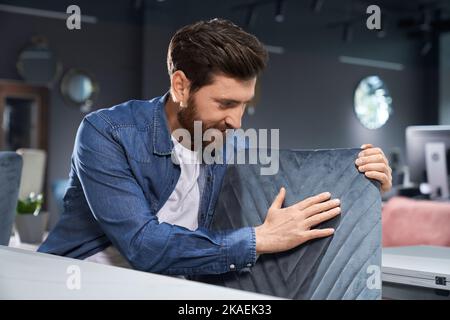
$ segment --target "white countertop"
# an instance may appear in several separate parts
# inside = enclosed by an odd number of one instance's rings
[[[142,299],[203,300],[229,299],[244,300],[255,300],[276,299],[278,298],[249,292],[205,284],[172,277],[126,269],[73,259],[8,247],[0,246],[0,299]]]
[[[383,248],[382,253],[382,275],[383,281],[439,289],[450,290],[450,247],[424,246],[407,246],[401,247]],[[437,276],[446,279],[446,284],[436,284]]]

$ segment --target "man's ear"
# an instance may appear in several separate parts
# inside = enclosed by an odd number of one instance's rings
[[[172,98],[175,103],[179,103],[181,107],[187,106],[187,102],[189,97],[190,82],[183,71],[179,70],[178,71],[174,72],[171,77],[171,86]]]

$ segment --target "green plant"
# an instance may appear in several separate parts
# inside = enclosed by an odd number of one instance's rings
[[[37,195],[33,192],[25,199],[19,199],[17,204],[17,208],[16,210],[18,214],[32,214],[36,217],[38,215],[42,206],[43,201],[43,197],[42,193]]]

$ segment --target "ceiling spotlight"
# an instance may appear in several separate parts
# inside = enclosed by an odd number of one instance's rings
[[[319,13],[321,10],[324,3],[324,0],[314,0],[312,1],[311,10],[315,13]]]
[[[285,1],[283,0],[277,0],[275,3],[275,21],[280,23],[284,21],[284,11]]]
[[[432,50],[433,46],[432,36],[431,32],[428,32],[424,34],[422,48],[421,46],[420,53],[423,56],[425,56]]]
[[[376,36],[379,38],[385,38],[387,34],[388,26],[388,21],[382,14],[381,17],[382,24],[381,25],[381,29],[377,30],[376,32]]]
[[[248,8],[245,20],[245,26],[248,28],[253,26],[256,18],[256,14],[255,9],[253,5],[249,5]]]
[[[143,0],[135,0],[134,3],[134,7],[137,11],[138,10],[142,8]]]
[[[387,27],[386,23],[384,23],[381,29],[376,32],[376,36],[379,38],[385,38],[387,33]]]
[[[376,34],[378,38],[385,38],[386,36],[386,31],[384,29],[380,29]]]
[[[423,45],[420,51],[420,54],[423,56],[427,55],[430,51],[432,49],[432,45],[431,41],[426,41]]]
[[[353,29],[351,24],[347,22],[343,24],[343,38],[342,38],[345,43],[348,43],[352,41],[353,37]]]

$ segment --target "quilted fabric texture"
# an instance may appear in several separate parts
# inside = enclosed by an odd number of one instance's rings
[[[341,199],[341,215],[318,226],[318,228],[333,227],[337,230],[332,237],[313,240],[287,252],[261,255],[254,267],[248,269],[221,275],[201,276],[195,280],[292,299],[379,299],[381,295],[381,200],[378,183],[370,180],[356,169],[354,162],[361,149],[335,149],[306,151],[280,150],[280,167],[277,175],[267,176],[260,175],[259,165],[229,165],[216,207],[216,212],[211,228],[217,230],[221,230],[246,226],[256,226],[262,224],[268,209],[279,190],[283,185],[287,191],[284,206],[289,206],[303,199],[325,191],[331,192],[333,198]]]
[[[16,209],[20,183],[22,166],[22,157],[14,152],[4,151],[6,152],[0,152],[0,245],[8,245],[16,212]]]

